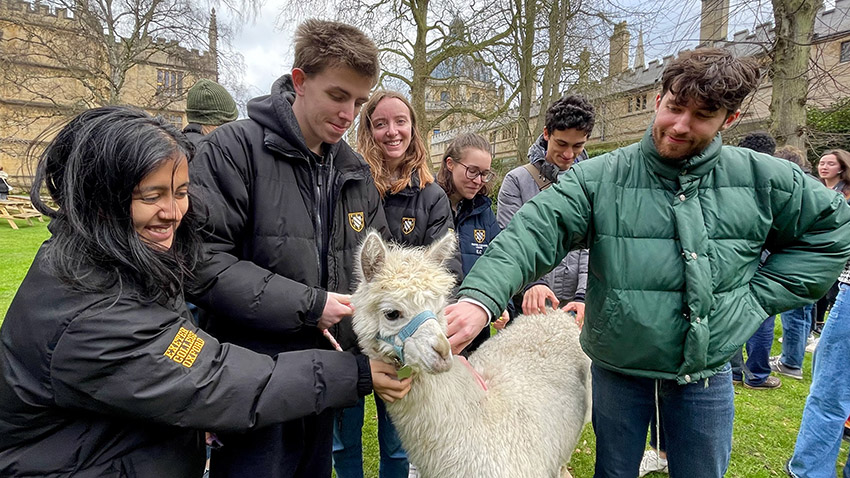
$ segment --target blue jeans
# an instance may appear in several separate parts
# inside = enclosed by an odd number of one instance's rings
[[[734,407],[731,371],[728,365],[723,371],[708,379],[681,386],[671,380],[657,380],[625,375],[606,370],[593,364],[592,369],[592,422],[596,438],[596,460],[594,477],[601,478],[615,477],[632,478],[637,476],[646,440],[647,429],[655,409],[656,385],[670,476],[687,476],[691,478],[721,478],[728,467],[731,451]]]
[[[775,322],[775,315],[766,319],[746,343],[747,355],[746,363],[744,363],[742,352],[740,348],[730,361],[732,368],[732,375],[735,380],[743,380],[750,385],[759,385],[765,382],[771,372],[769,361],[770,351],[772,345]]]
[[[363,478],[362,431],[365,401],[362,397],[355,406],[336,411],[333,441],[333,464],[338,478]],[[374,394],[378,423],[378,437],[380,453],[380,461],[379,478],[407,478],[409,466],[406,453],[402,446],[396,430],[387,413],[385,403]]]
[[[800,369],[803,365],[807,338],[811,323],[814,303],[800,308],[781,313],[782,330],[783,330],[782,352],[780,358],[781,363],[790,368]]]
[[[816,352],[816,359],[813,366],[812,383],[803,413],[802,421],[793,454],[789,464],[790,471],[796,476],[810,478],[834,478],[837,459],[842,438],[844,422],[850,415],[850,371],[847,366],[850,355],[850,286],[842,283],[838,295],[824,326]],[[844,478],[850,478],[850,461],[844,467],[843,474]]]

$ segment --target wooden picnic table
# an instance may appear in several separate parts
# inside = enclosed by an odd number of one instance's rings
[[[19,229],[14,219],[21,219],[26,220],[29,225],[33,225],[31,218],[37,218],[39,222],[43,222],[42,214],[34,209],[30,201],[14,198],[0,202],[0,219],[6,219],[12,229]]]

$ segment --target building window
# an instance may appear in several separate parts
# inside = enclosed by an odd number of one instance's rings
[[[183,78],[184,74],[180,71],[163,69],[157,69],[157,94],[177,95],[178,96],[182,94],[183,90]]]
[[[443,102],[447,102],[450,100],[450,96],[448,91],[441,91],[440,94],[440,101]]]
[[[846,62],[850,61],[850,41],[845,41],[840,44],[840,62]]]
[[[182,115],[167,114],[163,114],[162,117],[177,128],[182,130],[183,126],[183,120]]]
[[[647,95],[639,95],[641,96],[629,97],[628,100],[628,105],[627,109],[629,113],[638,111],[642,110],[646,110],[648,101]]]

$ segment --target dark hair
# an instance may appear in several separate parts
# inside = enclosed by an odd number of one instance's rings
[[[757,152],[773,155],[776,149],[776,143],[773,137],[768,133],[764,131],[756,131],[748,134],[739,142],[738,147],[747,148]]]
[[[448,196],[451,196],[456,190],[453,182],[452,173],[447,166],[447,159],[451,157],[455,161],[462,161],[466,149],[471,148],[479,149],[492,155],[490,144],[485,138],[477,134],[471,133],[466,133],[458,136],[451,142],[444,153],[440,168],[437,174],[437,183],[441,186]],[[482,183],[482,186],[478,193],[485,196],[489,195],[490,190],[488,183]]]
[[[841,191],[845,198],[850,198],[850,152],[840,149],[832,149],[834,150],[829,150],[823,153],[819,159],[818,162],[825,156],[830,155],[834,155],[841,166],[842,170],[839,174],[839,179],[845,183],[842,191]],[[822,183],[826,184],[823,179],[820,179]]]
[[[561,98],[552,103],[546,112],[545,123],[546,129],[550,135],[555,131],[559,130],[576,129],[585,133],[590,137],[595,121],[595,111],[593,106],[583,97],[576,95],[569,95]]]
[[[400,93],[394,91],[380,90],[374,93],[363,107],[360,114],[360,120],[357,133],[357,148],[359,152],[370,167],[375,184],[382,198],[388,191],[394,194],[398,193],[411,183],[411,178],[414,170],[418,172],[420,188],[423,188],[435,180],[430,168],[430,160],[424,143],[418,130],[418,122],[414,111],[407,99]],[[385,98],[394,98],[399,100],[407,107],[411,122],[411,140],[401,164],[401,174],[399,179],[392,183],[389,172],[385,168],[384,158],[372,134],[372,116],[378,104]]]
[[[366,77],[371,78],[374,85],[377,81],[380,71],[377,47],[364,33],[355,27],[344,23],[314,19],[309,19],[296,28],[294,39],[294,60],[293,67],[301,69],[309,76],[319,74],[327,68],[339,65],[346,66]]]
[[[52,218],[50,225],[52,236],[46,247],[47,267],[66,283],[81,291],[96,291],[117,285],[123,292],[125,283],[134,284],[140,298],[149,300],[170,299],[180,296],[193,268],[200,261],[201,245],[198,221],[191,204],[176,231],[172,247],[168,251],[157,250],[147,245],[135,230],[131,214],[133,192],[141,180],[164,161],[178,157],[191,158],[193,146],[172,124],[160,117],[152,117],[141,110],[129,107],[109,106],[84,111],[64,126],[41,154],[31,193],[31,199],[37,210]],[[50,208],[38,195],[45,186],[58,208]],[[91,274],[93,268],[100,273]]]
[[[805,172],[810,174],[812,170],[811,165],[807,159],[805,153],[800,149],[791,145],[786,145],[776,149],[773,155],[778,158],[787,160],[799,166]]]
[[[700,48],[695,50],[684,52],[667,66],[662,75],[662,97],[668,92],[675,95],[675,104],[684,105],[692,101],[714,112],[724,107],[729,115],[737,111],[745,98],[758,87],[760,79],[760,71],[756,62],[752,57],[737,58],[724,49],[714,48]]]

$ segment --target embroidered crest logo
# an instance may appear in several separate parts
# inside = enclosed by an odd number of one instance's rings
[[[402,217],[402,232],[406,235],[410,234],[414,230],[415,226],[415,218],[409,217]]]
[[[348,217],[349,223],[352,229],[357,232],[361,232],[365,224],[364,215],[362,211],[360,212],[348,213]]]
[[[473,236],[475,241],[480,244],[484,242],[486,238],[486,231],[481,229],[474,229],[474,231]]]

